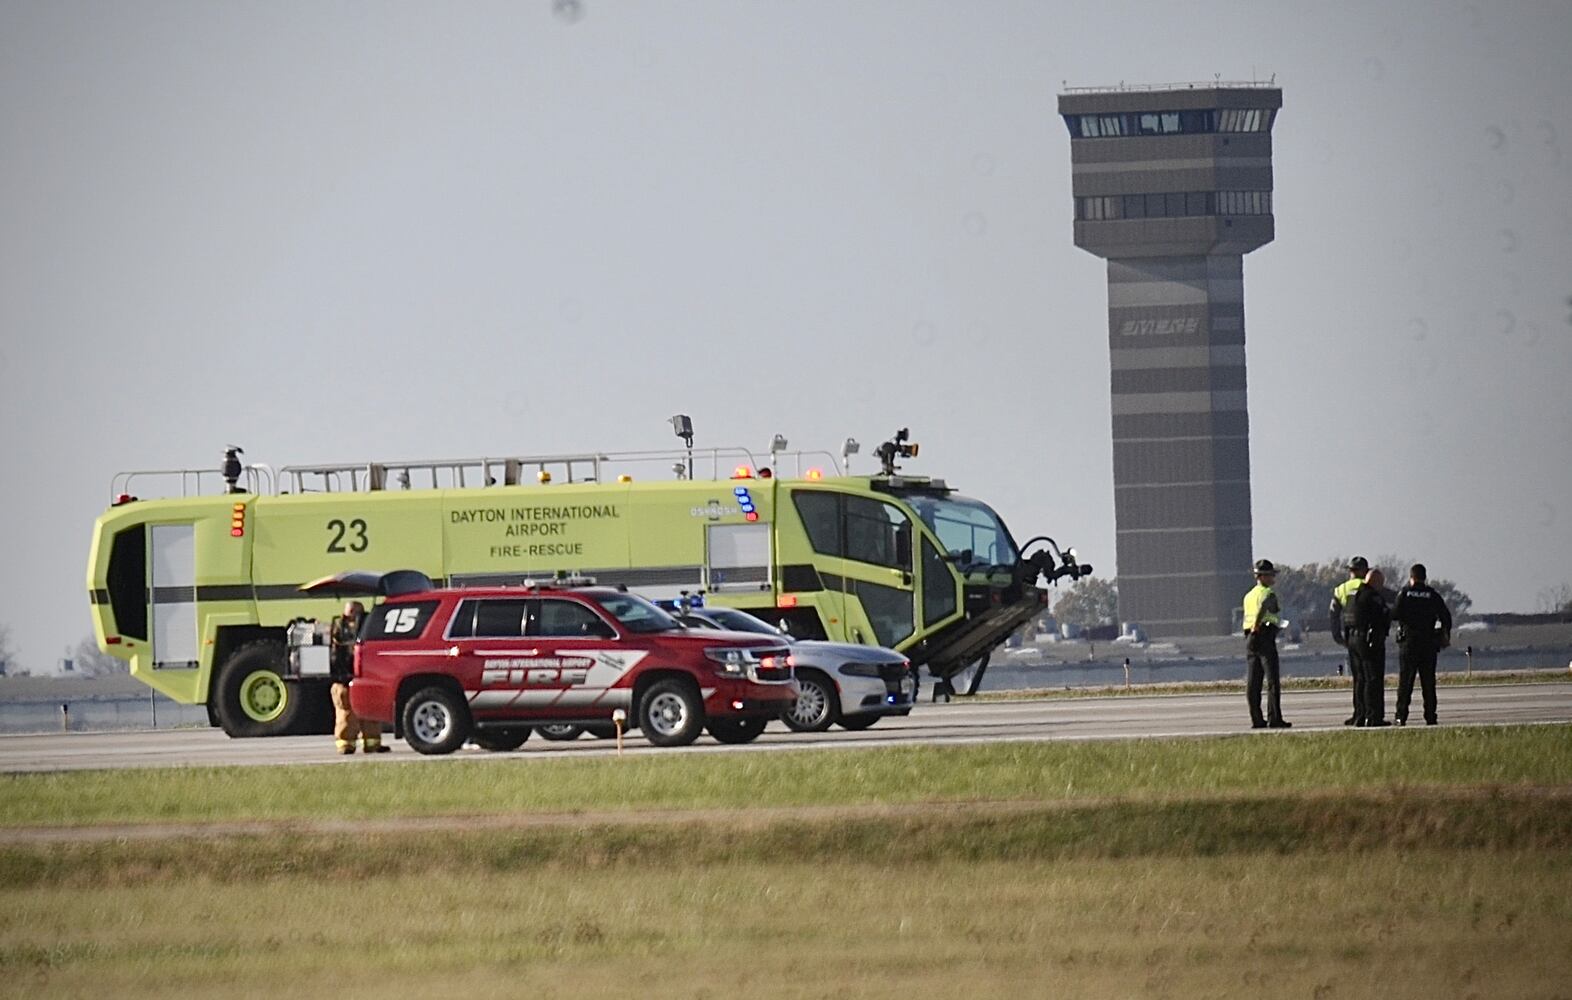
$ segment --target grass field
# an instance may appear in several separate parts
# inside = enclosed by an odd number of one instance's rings
[[[0,884],[0,997],[109,996],[339,997],[364,993],[557,997],[915,997],[1572,997],[1572,729],[1541,726],[1105,743],[653,757],[511,764],[211,769],[11,777],[0,788]],[[249,835],[26,843],[20,836],[42,826],[248,818],[279,823]],[[311,824],[353,816],[379,818],[380,833]],[[451,820],[400,828],[396,818],[441,815]]]
[[[0,827],[120,822],[465,815],[550,811],[726,808],[988,800],[1064,801],[1121,796],[1217,794],[1413,786],[1548,785],[1572,781],[1572,743],[1564,726],[1393,730],[1375,734],[1315,733],[1195,739],[1013,744],[727,755],[694,754],[544,761],[450,761],[421,766],[385,761],[362,767],[321,766],[157,769],[0,776]]]

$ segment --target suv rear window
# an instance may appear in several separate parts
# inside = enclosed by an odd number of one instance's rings
[[[375,608],[368,613],[359,638],[366,641],[385,640],[403,640],[420,638],[438,605],[436,601],[391,604]]]

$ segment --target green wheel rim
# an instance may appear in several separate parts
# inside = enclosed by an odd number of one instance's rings
[[[239,690],[239,700],[242,711],[250,719],[259,723],[275,722],[284,712],[288,703],[288,691],[284,681],[279,674],[271,670],[262,669],[252,672],[242,680]]]

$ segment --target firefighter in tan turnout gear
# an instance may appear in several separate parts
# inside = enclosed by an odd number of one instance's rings
[[[391,749],[381,743],[381,723],[358,718],[350,708],[349,683],[353,675],[354,648],[364,616],[364,608],[359,602],[351,601],[345,605],[343,615],[332,624],[330,662],[332,683],[331,698],[335,714],[334,736],[336,748],[340,754],[351,754],[355,751],[357,737],[365,753],[382,753]]]

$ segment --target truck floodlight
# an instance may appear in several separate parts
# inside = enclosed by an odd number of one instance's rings
[[[226,492],[234,494],[242,492],[238,485],[238,481],[243,471],[243,467],[239,457],[244,451],[240,446],[227,445],[225,449],[224,459],[221,468],[221,473],[226,485]]]
[[[691,417],[685,414],[677,414],[669,418],[676,435],[683,440],[687,451],[686,472],[686,478],[690,480],[693,478],[693,446],[694,432]]]
[[[849,460],[850,456],[860,452],[860,444],[854,437],[847,437],[844,441],[841,448],[841,455],[844,460]]]
[[[772,457],[772,463],[773,465],[773,455],[787,451],[788,442],[785,436],[780,434],[775,434],[772,438],[768,449]]]
[[[672,469],[675,475],[678,480],[683,480],[687,479],[687,467],[683,461],[673,462]]]

